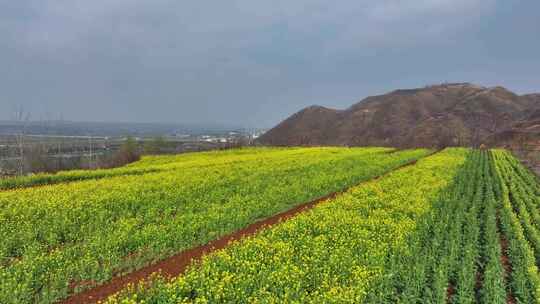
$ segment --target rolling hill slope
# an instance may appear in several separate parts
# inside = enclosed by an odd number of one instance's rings
[[[501,143],[515,145],[519,134],[527,133],[527,142],[534,142],[540,136],[540,127],[536,127],[540,119],[540,94],[518,95],[502,87],[487,88],[467,83],[452,83],[414,89],[396,90],[387,94],[369,97],[344,110],[338,110],[317,106],[310,106],[293,115],[262,136],[258,141],[264,144],[283,146],[308,146],[325,145],[418,147],[465,146],[485,144],[497,145],[502,137]]]

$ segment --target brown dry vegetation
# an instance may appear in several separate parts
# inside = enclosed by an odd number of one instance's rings
[[[540,93],[520,96],[500,87],[487,88],[466,83],[437,85],[418,89],[398,90],[384,95],[369,97],[345,110],[337,110],[316,106],[305,108],[284,121],[261,137],[259,141],[264,144],[291,146],[330,145],[366,146],[425,147],[463,146],[478,146],[485,144],[492,146],[535,144],[540,137]]]

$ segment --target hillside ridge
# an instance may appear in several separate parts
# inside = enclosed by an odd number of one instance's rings
[[[283,121],[263,135],[258,141],[263,144],[282,146],[316,146],[320,145],[361,146],[374,145],[378,146],[415,147],[476,146],[483,144],[493,146],[511,146],[517,144],[516,137],[527,137],[527,142],[535,145],[540,134],[533,126],[537,126],[540,108],[540,93],[519,95],[501,86],[486,87],[469,83],[445,83],[419,88],[394,90],[386,94],[369,96],[345,109],[336,109],[315,105],[304,108]]]

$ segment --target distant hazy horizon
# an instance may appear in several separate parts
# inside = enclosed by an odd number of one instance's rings
[[[14,107],[22,105],[37,120],[63,119],[72,121],[157,123],[211,123],[252,127],[271,127],[303,107],[314,104],[342,109],[368,96],[382,94],[400,88],[412,88],[444,82],[469,82],[485,86],[501,85],[519,94],[540,92],[540,39],[540,2],[491,0],[361,1],[346,0],[335,3],[321,0],[279,1],[268,2],[241,0],[229,2],[156,0],[150,1],[21,0],[0,2],[0,109],[0,120],[11,120]]]
[[[226,129],[243,128],[260,128],[256,126],[246,126],[239,124],[230,124],[211,122],[169,122],[165,121],[161,122],[149,121],[85,121],[81,120],[59,119],[48,119],[41,117],[35,117],[31,116],[28,122],[32,124],[49,123],[83,124],[94,124],[127,125],[131,124],[136,125],[155,125],[174,126],[201,127],[217,127]],[[21,123],[21,121],[18,121],[12,118],[6,119],[0,119],[0,125],[3,123]]]

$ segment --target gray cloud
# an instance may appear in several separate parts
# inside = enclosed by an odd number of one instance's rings
[[[0,0],[0,64],[5,70],[0,75],[0,105],[24,104],[35,112],[64,113],[65,117],[78,120],[187,121],[210,121],[269,126],[304,106],[315,103],[331,106],[343,107],[369,94],[379,93],[399,87],[415,86],[448,80],[503,84],[519,91],[540,90],[535,74],[540,64],[533,54],[540,49],[539,42],[531,37],[539,34],[540,4],[513,1],[477,0],[359,1],[347,0],[336,2],[317,0],[236,1],[110,0]],[[521,46],[513,51],[505,46],[505,40]],[[497,36],[500,31],[520,34],[506,37]],[[510,9],[507,2],[515,2]]]

